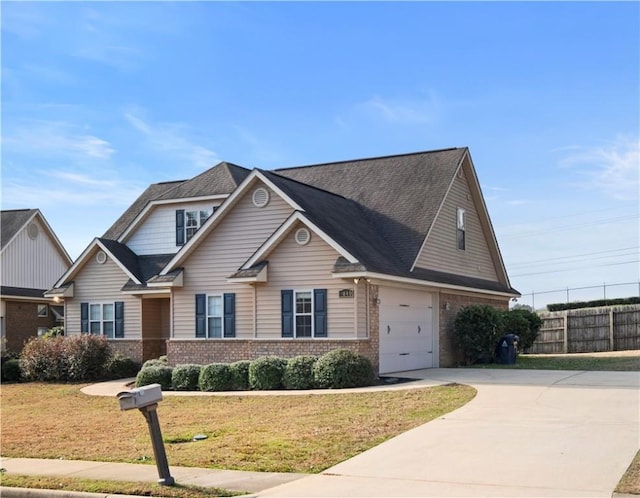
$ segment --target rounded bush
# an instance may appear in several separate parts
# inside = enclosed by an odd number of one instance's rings
[[[185,364],[183,365],[178,365],[173,369],[172,378],[172,386],[174,390],[187,391],[197,391],[199,388],[199,378],[202,366],[193,364]]]
[[[454,332],[462,349],[465,364],[470,365],[476,363],[488,363],[492,358],[495,346],[502,333],[503,327],[503,321],[502,312],[490,305],[471,305],[460,310],[456,317],[454,324]]]
[[[232,389],[232,378],[230,368],[228,364],[214,363],[205,366],[201,369],[198,383],[200,391],[227,391]]]
[[[513,333],[519,336],[518,351],[525,351],[531,348],[538,336],[542,323],[542,319],[534,312],[527,309],[519,308],[504,312],[503,321],[503,333]]]
[[[237,390],[249,390],[249,367],[252,361],[246,360],[242,360],[230,364],[229,367],[231,372],[232,380],[232,389]]]
[[[2,382],[17,382],[21,380],[22,375],[21,370],[20,363],[19,359],[15,358],[4,359],[3,357],[1,368],[1,378]]]
[[[161,357],[154,359],[150,359],[144,362],[142,366],[142,370],[143,369],[151,367],[164,366],[168,366],[167,356],[161,356]]]
[[[136,377],[140,369],[140,364],[134,360],[119,353],[116,353],[110,357],[106,364],[106,370],[108,378],[113,379],[118,379]]]
[[[315,385],[313,370],[313,368],[318,358],[317,356],[307,355],[301,355],[289,359],[285,368],[283,380],[283,384],[286,389],[312,389]]]
[[[314,379],[316,385],[321,388],[333,388],[364,387],[373,383],[375,376],[372,365],[369,359],[346,349],[338,349],[329,352],[320,357],[313,367]]]
[[[285,359],[273,356],[265,356],[252,361],[249,367],[249,384],[252,389],[261,390],[274,390],[283,388],[283,377],[287,362]]]
[[[165,391],[170,390],[172,385],[172,376],[173,368],[168,366],[153,366],[151,367],[144,368],[138,372],[136,379],[136,387],[140,387],[156,383],[161,385],[162,390]]]

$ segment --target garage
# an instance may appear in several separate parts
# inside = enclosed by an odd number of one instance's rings
[[[386,373],[428,368],[434,367],[433,300],[433,295],[429,292],[389,287],[380,287],[379,296],[380,303],[379,307],[380,319],[379,367],[380,373]]]

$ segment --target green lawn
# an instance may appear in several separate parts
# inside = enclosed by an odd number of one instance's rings
[[[623,356],[604,356],[598,353],[592,354],[547,355],[535,355],[521,354],[517,357],[516,365],[487,364],[485,365],[473,364],[471,368],[527,369],[568,370],[607,371],[640,371],[640,351],[637,352],[627,353]]]

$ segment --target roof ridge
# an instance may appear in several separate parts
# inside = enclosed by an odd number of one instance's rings
[[[359,162],[403,157],[427,154],[439,153],[443,152],[466,149],[468,147],[452,147],[446,148],[424,151],[412,152],[409,153],[395,154],[354,159],[320,163],[289,167],[279,168],[271,171],[286,171],[290,170],[314,167],[334,165],[348,163],[354,163]]]
[[[326,193],[339,198],[350,201],[355,202],[354,200],[346,197],[342,195],[304,182],[285,176],[279,174],[274,171],[278,170],[264,170],[256,168],[260,173],[267,173],[276,176],[280,179],[286,180],[308,188],[313,189],[320,192]]]
[[[2,213],[17,212],[21,212],[36,211],[39,209],[37,208],[17,208],[15,209],[5,209],[1,210]]]

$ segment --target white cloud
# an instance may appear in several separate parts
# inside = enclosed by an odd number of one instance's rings
[[[2,139],[3,146],[12,150],[43,153],[53,155],[77,158],[109,159],[116,151],[108,141],[96,136],[77,129],[77,126],[64,122],[42,121],[34,120],[21,125],[13,132],[9,131]]]
[[[179,123],[159,123],[151,124],[141,116],[142,112],[139,108],[124,112],[124,118],[133,128],[145,136],[148,147],[166,157],[167,154],[171,155],[175,160],[185,162],[189,165],[201,170],[209,168],[219,161],[217,154],[210,149],[193,141],[189,136],[190,132],[187,126]]]
[[[609,197],[618,200],[637,200],[639,196],[640,182],[639,178],[640,172],[640,142],[637,138],[619,137],[614,141],[604,145],[587,147],[576,147],[566,148],[573,152],[560,161],[561,166],[577,169],[585,180],[580,185],[590,189],[599,190]]]
[[[418,124],[431,123],[435,121],[439,114],[441,106],[438,99],[431,93],[426,99],[404,99],[384,98],[375,96],[357,106],[361,111],[389,123],[396,124]]]

